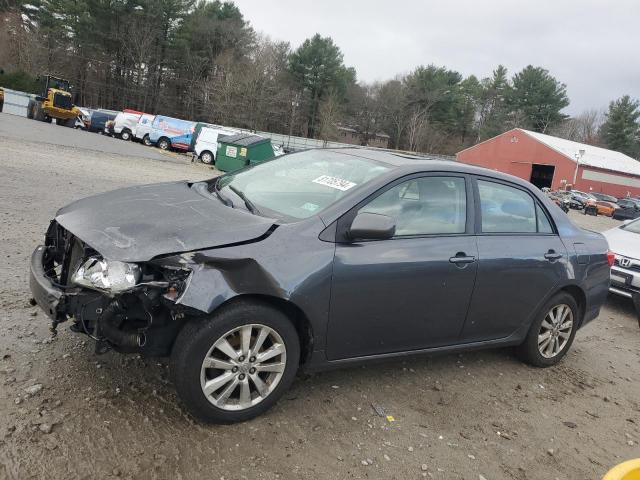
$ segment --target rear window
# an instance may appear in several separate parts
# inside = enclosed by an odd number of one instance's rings
[[[536,206],[531,196],[522,190],[502,184],[487,181],[479,180],[478,184],[481,208],[482,232],[487,233],[536,233],[538,229],[536,214]]]

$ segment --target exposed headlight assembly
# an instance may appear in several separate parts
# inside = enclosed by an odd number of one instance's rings
[[[73,275],[71,280],[74,284],[88,288],[105,291],[116,294],[129,290],[137,285],[141,277],[141,271],[139,265],[117,261],[111,261],[96,257],[90,257],[79,267]]]

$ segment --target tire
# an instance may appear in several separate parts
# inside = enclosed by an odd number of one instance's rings
[[[36,103],[32,100],[29,100],[27,108],[27,118],[30,119],[34,119],[34,103]]]
[[[120,138],[125,141],[130,141],[131,139],[131,132],[128,130],[123,130],[120,135]]]
[[[48,123],[51,123],[51,119],[45,115],[40,103],[38,102],[34,102],[33,109],[33,120],[47,122],[47,117],[48,119]]]
[[[145,146],[151,146],[152,144],[150,140],[149,135],[148,134],[143,137],[142,142]]]
[[[298,368],[300,353],[300,344],[296,329],[286,315],[265,303],[242,301],[224,306],[208,318],[193,320],[186,324],[179,334],[173,347],[170,363],[170,374],[180,399],[190,413],[204,422],[226,424],[245,421],[262,414],[272,407],[290,386]],[[247,358],[235,356],[235,361],[214,346],[224,338],[229,340],[227,345],[233,345],[232,352],[236,355],[243,349],[239,329],[249,326],[251,334]],[[276,345],[284,346],[284,352],[262,362],[250,355],[262,330],[271,332],[259,350],[258,356]],[[226,362],[225,367],[235,366],[235,370],[227,368],[221,369],[205,368],[203,364],[206,358],[213,359],[212,355]],[[212,380],[219,379],[223,374],[231,380],[220,380],[216,389],[207,397],[204,385]],[[274,368],[272,361],[277,363],[276,367],[285,369],[278,372],[250,370],[252,364],[262,368]],[[244,382],[250,390],[249,396],[245,397],[246,407],[241,406]],[[262,381],[262,387],[267,389],[264,396],[259,393],[254,378],[259,375],[257,382]],[[228,400],[220,400],[226,390],[230,390]]]
[[[169,150],[171,146],[171,144],[170,140],[165,137],[162,137],[158,140],[157,145],[161,150]]]
[[[536,367],[547,367],[555,365],[566,355],[572,344],[577,330],[579,319],[577,304],[573,296],[566,292],[559,292],[550,299],[542,308],[532,324],[524,342],[517,347],[517,353],[524,362]],[[555,338],[558,342],[558,349],[556,353],[552,351],[556,348],[545,343],[544,339],[539,345],[539,336],[555,331],[547,329],[546,325],[553,325],[552,318],[547,318],[553,311],[557,312],[561,311],[564,318],[559,326],[558,333]],[[562,327],[567,325],[570,319],[571,323],[570,330]],[[560,309],[570,309],[570,314]],[[550,334],[551,342],[553,342],[554,334]],[[569,337],[562,336],[563,333]]]
[[[213,154],[209,151],[205,151],[201,153],[200,158],[200,159],[202,163],[210,165],[214,162],[214,158]]]

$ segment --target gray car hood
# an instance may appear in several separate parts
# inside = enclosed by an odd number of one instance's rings
[[[206,191],[206,183],[175,182],[132,187],[116,190],[79,200],[59,210],[55,220],[66,229],[108,259],[132,262],[147,261],[160,255],[184,252],[256,240],[268,233],[276,220],[252,214],[243,209],[225,206],[215,195]]]
[[[602,233],[607,239],[611,251],[620,255],[636,259],[640,259],[640,234],[627,231],[621,228],[614,228]]]

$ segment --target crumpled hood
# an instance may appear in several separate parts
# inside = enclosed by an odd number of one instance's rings
[[[206,183],[191,184],[186,181],[138,186],[116,190],[79,200],[59,210],[55,220],[66,229],[108,259],[132,262],[148,261],[156,256],[222,246],[229,244],[254,240],[267,233],[276,220],[251,214],[243,209],[227,207],[215,196],[206,192]]]
[[[623,256],[638,259],[640,259],[640,234],[633,233],[620,228],[614,228],[602,233],[608,241],[610,250],[615,253]]]

